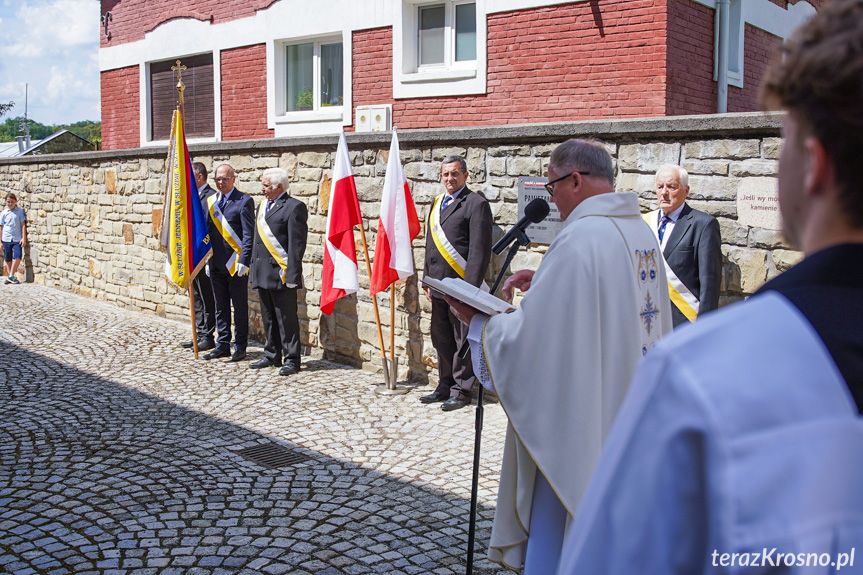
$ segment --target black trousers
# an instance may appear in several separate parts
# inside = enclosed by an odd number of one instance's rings
[[[296,288],[289,288],[281,290],[273,290],[258,288],[258,292],[261,305],[261,312],[266,339],[264,349],[265,357],[276,363],[281,363],[283,359],[285,364],[292,363],[300,367],[300,339]]]
[[[201,270],[193,281],[195,320],[198,340],[213,340],[216,326],[215,313],[215,304],[213,291],[210,279],[206,274],[206,270]]]
[[[216,346],[219,350],[230,351],[231,337],[231,310],[233,306],[233,316],[235,331],[234,346],[236,350],[246,350],[248,341],[248,275],[242,276],[230,276],[227,271],[220,271],[211,267],[211,280],[215,304],[215,316],[218,335]]]
[[[468,326],[460,322],[452,313],[448,304],[442,299],[432,296],[432,302],[431,325],[430,329],[433,345],[437,351],[438,359],[439,382],[436,392],[453,397],[470,397],[472,388],[476,380],[473,372],[470,353],[463,360],[458,355],[458,351],[467,337]]]

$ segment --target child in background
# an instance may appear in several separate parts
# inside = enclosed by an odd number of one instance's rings
[[[17,196],[12,192],[6,194],[6,207],[0,215],[0,239],[4,256],[4,275],[8,273],[5,284],[16,284],[20,283],[15,274],[20,264],[22,256],[22,248],[27,245],[26,218],[24,210],[17,206]]]

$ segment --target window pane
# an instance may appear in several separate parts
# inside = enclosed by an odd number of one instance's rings
[[[313,67],[313,43],[287,46],[287,111],[312,110],[314,105],[313,88],[313,80],[314,76]]]
[[[461,4],[456,6],[455,61],[463,61],[476,60],[476,6],[474,2],[467,4]]]
[[[212,137],[214,133],[214,90],[212,53],[196,56],[181,58],[181,64],[187,68],[183,72],[185,114],[184,120],[186,137]],[[151,129],[149,136],[151,140],[162,140],[170,138],[170,127],[173,110],[177,107],[178,93],[176,89],[177,79],[176,73],[171,68],[176,65],[176,58],[161,62],[155,62],[150,65],[150,107]]]
[[[342,43],[335,43],[321,45],[321,54],[320,79],[321,93],[320,106],[339,106],[343,104],[343,56]]]
[[[445,8],[442,4],[438,6],[424,7],[419,10],[420,21],[419,28],[419,65],[436,64],[444,64]]]

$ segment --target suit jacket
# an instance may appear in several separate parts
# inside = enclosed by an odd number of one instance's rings
[[[308,213],[305,203],[283,193],[277,200],[264,219],[288,256],[285,283],[302,287],[302,261],[306,247],[308,231],[307,223]],[[252,288],[275,290],[287,289],[280,279],[280,266],[272,256],[260,236],[256,222],[250,274]],[[264,199],[264,205],[268,200]]]
[[[218,192],[208,185],[206,182],[202,187],[198,189],[199,198],[201,202],[205,215],[208,213],[208,204],[207,199],[208,197]]]
[[[443,212],[440,217],[440,224],[446,236],[457,252],[464,257],[467,263],[464,280],[473,285],[478,286],[482,283],[491,258],[492,236],[492,216],[488,201],[478,194],[465,187],[461,193]],[[424,275],[437,279],[448,277],[459,277],[439,252],[431,236],[431,227],[427,225]],[[433,297],[443,297],[433,290]]]
[[[721,283],[721,241],[718,220],[705,212],[693,209],[685,203],[683,209],[669,237],[663,253],[668,264],[682,282],[699,301],[699,315],[717,308]],[[672,318],[674,327],[688,321],[676,307],[672,305]]]
[[[255,222],[254,202],[251,197],[233,188],[227,195],[225,205],[222,211],[232,228],[239,237],[242,252],[238,262],[248,267],[251,261]],[[230,245],[226,242],[211,220],[208,207],[207,212],[208,227],[213,249],[213,256],[210,262],[211,271],[214,267],[222,273],[227,273],[226,264],[234,252]]]

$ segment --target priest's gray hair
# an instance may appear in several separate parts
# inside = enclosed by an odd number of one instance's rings
[[[455,162],[459,162],[461,172],[467,173],[467,165],[465,159],[460,156],[455,155],[451,155],[443,159],[441,165]]]
[[[570,139],[559,145],[553,152],[550,158],[550,163],[558,173],[565,173],[578,171],[589,172],[592,176],[607,180],[613,187],[614,173],[612,158],[601,142],[593,140]]]
[[[657,178],[660,172],[668,170],[676,170],[678,175],[679,182],[682,189],[688,188],[689,184],[689,175],[687,170],[682,167],[678,165],[671,164],[667,164],[660,167],[656,172]]]
[[[268,178],[272,186],[281,186],[286,191],[289,184],[289,177],[286,171],[281,168],[275,167],[264,170],[262,178]]]

